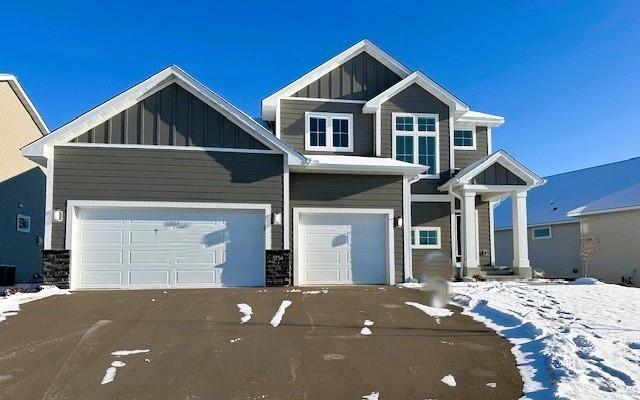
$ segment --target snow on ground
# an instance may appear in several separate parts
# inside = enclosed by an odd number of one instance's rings
[[[372,332],[369,327],[366,327],[366,326],[362,328],[360,332],[361,335],[368,336],[372,334]]]
[[[240,313],[244,314],[241,318],[241,324],[243,324],[247,322],[251,319],[251,315],[253,314],[252,307],[249,305],[245,303],[236,304]]]
[[[111,355],[116,356],[125,356],[142,353],[146,353],[150,351],[149,349],[145,349],[141,350],[121,350],[112,352]]]
[[[69,290],[60,289],[55,286],[43,286],[41,291],[30,293],[17,293],[4,297],[0,297],[0,321],[5,320],[7,316],[12,316],[17,314],[20,309],[20,304],[22,304],[54,295],[63,295],[70,294]]]
[[[441,382],[449,386],[454,387],[457,385],[455,379],[452,375],[449,374],[441,379]]]
[[[283,300],[276,313],[273,317],[270,323],[273,327],[277,327],[280,324],[285,312],[286,308],[290,306],[293,303],[289,300]]]
[[[440,318],[449,316],[453,315],[453,312],[445,308],[438,308],[429,306],[414,302],[405,302],[405,304],[414,307],[435,318],[437,324],[440,324]]]
[[[522,282],[464,282],[451,284],[453,303],[464,308],[464,314],[469,315],[500,333],[515,345],[512,350],[524,381],[525,399],[623,399],[640,398],[640,298],[640,289],[608,284],[580,284],[576,285],[553,282]]]
[[[362,399],[365,400],[378,400],[379,398],[379,392],[372,392],[371,394],[363,396]]]

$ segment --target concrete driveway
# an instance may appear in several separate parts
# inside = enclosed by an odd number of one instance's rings
[[[357,399],[378,391],[380,399],[515,399],[520,397],[522,385],[508,342],[480,324],[460,314],[457,307],[453,316],[442,318],[440,323],[416,308],[405,305],[405,301],[425,303],[424,293],[415,290],[390,287],[329,288],[327,293],[305,294],[286,288],[118,291],[80,292],[67,296],[56,296],[23,305],[19,314],[0,323],[0,399]],[[292,301],[279,326],[273,327],[270,322],[284,299]],[[253,309],[252,319],[241,325],[237,303],[248,303]],[[100,384],[113,361],[121,361],[112,383]],[[148,352],[117,357],[110,354],[117,350],[148,350]],[[374,322],[369,336],[359,334],[366,319]],[[458,386],[446,386],[440,379],[451,374]],[[495,389],[486,383],[496,383]]]

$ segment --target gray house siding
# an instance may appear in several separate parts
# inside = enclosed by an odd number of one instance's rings
[[[433,193],[439,193],[436,188],[438,184],[444,183],[450,177],[449,166],[450,159],[449,126],[449,107],[418,85],[413,84],[383,104],[381,110],[381,157],[392,157],[393,136],[392,119],[392,113],[398,112],[415,113],[433,113],[439,115],[439,154],[440,160],[439,164],[441,179],[424,179],[412,185],[412,193],[428,194]]]
[[[514,174],[498,163],[494,163],[494,164],[485,169],[472,179],[472,184],[497,185],[526,185],[526,182]]]
[[[292,146],[300,152],[308,154],[331,154],[331,152],[321,152],[305,151],[305,112],[331,112],[352,114],[353,118],[353,153],[338,152],[333,154],[349,155],[370,156],[374,155],[374,145],[373,114],[362,114],[362,104],[344,103],[298,100],[281,100],[280,110],[281,116],[280,120],[281,126],[280,132],[282,140]]]
[[[270,203],[273,212],[283,212],[283,156],[278,154],[267,154],[139,149],[55,147],[53,208],[66,209],[67,200],[169,201],[186,202]],[[63,249],[65,244],[65,223],[53,223],[52,234],[52,249]],[[282,226],[272,226],[272,248],[282,249],[283,237]]]
[[[438,202],[439,203],[415,202],[412,205],[412,212],[411,219],[412,227],[440,227],[441,231],[441,249],[412,249],[412,268],[414,277],[423,281],[426,276],[430,277],[437,276],[447,279],[451,278],[453,272],[452,267],[453,263],[451,257],[452,253],[451,246],[451,207],[450,203]]]
[[[369,100],[399,81],[400,77],[367,53],[363,52],[342,64],[301,90],[294,94],[294,97],[323,98],[336,99]]]
[[[218,112],[177,84],[173,83],[76,138],[71,142],[89,143],[164,145],[260,149],[267,149],[266,146]]]
[[[481,126],[476,126],[476,150],[468,150],[454,149],[455,169],[462,169],[488,154],[488,146],[487,127]],[[454,129],[458,129],[455,126]]]
[[[44,235],[45,183],[46,177],[41,168],[36,167],[0,182],[0,236],[0,264],[16,266],[16,278],[21,279],[29,279],[34,275],[42,273],[41,253]],[[17,232],[17,218],[18,214],[25,215],[31,218],[30,232]]]
[[[532,240],[532,228],[528,227],[528,243],[530,264],[535,271],[541,273],[548,278],[576,278],[581,274],[580,244],[580,227],[578,222],[550,225],[552,232],[552,238]],[[495,240],[496,265],[509,266],[513,264],[513,238],[511,229],[495,231]]]
[[[490,210],[490,206],[489,203],[479,201],[479,195],[477,198],[476,209],[478,213],[478,242],[479,260],[480,266],[491,266],[491,243],[490,220],[489,214]]]
[[[292,210],[291,216],[295,207],[358,208],[392,208],[394,212],[394,217],[403,215],[402,198],[402,178],[398,176],[367,175],[319,174],[291,173],[290,178],[290,205]],[[394,229],[395,278],[397,282],[403,281],[403,229]]]

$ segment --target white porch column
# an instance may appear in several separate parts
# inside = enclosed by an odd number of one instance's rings
[[[463,248],[462,256],[463,260],[464,276],[472,276],[479,273],[479,255],[477,247],[475,201],[476,193],[471,191],[463,191],[462,212],[462,228],[464,239],[462,244]]]
[[[512,212],[513,252],[514,256],[513,265],[514,269],[517,269],[518,275],[522,276],[531,277],[531,273],[528,252],[527,217],[527,191],[521,191],[512,193]]]

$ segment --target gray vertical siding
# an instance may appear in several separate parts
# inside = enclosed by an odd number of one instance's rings
[[[441,179],[429,180],[430,179],[422,180],[412,185],[412,193],[439,193],[435,188],[439,184],[444,183],[450,177],[449,166],[450,159],[449,124],[449,107],[418,85],[415,84],[408,87],[403,91],[386,102],[382,104],[381,115],[381,157],[392,157],[393,135],[393,128],[392,113],[398,112],[415,113],[431,113],[439,115],[439,143],[440,171]]]
[[[210,107],[179,85],[174,83],[142,100],[136,104],[76,138],[71,142],[84,143],[97,143],[163,145],[259,149],[267,149],[267,147],[214,109]]]
[[[362,104],[344,103],[298,100],[281,100],[280,110],[281,116],[280,122],[281,124],[281,139],[293,147],[300,152],[308,154],[331,154],[331,152],[321,152],[305,151],[305,112],[330,112],[351,114],[353,117],[353,152],[348,153],[342,152],[338,152],[333,154],[368,156],[373,156],[374,152],[373,114],[362,114]]]
[[[528,243],[530,263],[534,271],[542,273],[546,278],[575,278],[580,276],[582,269],[580,255],[580,227],[578,222],[551,225],[552,239],[532,239],[532,228],[528,227]],[[511,229],[505,229],[495,231],[496,265],[509,266],[513,265],[513,238]]]
[[[294,94],[294,97],[364,100],[369,100],[399,81],[400,77],[378,61],[365,52],[363,52],[342,64],[301,90]]]
[[[487,127],[483,126],[476,126],[476,150],[468,150],[454,149],[455,169],[462,169],[488,154],[488,140]],[[457,127],[453,128],[457,130]]]
[[[526,182],[498,163],[494,163],[481,172],[471,180],[473,184],[496,185],[526,185]]]
[[[431,277],[438,276],[447,279],[451,278],[453,271],[452,267],[453,263],[451,256],[451,204],[443,202],[413,202],[411,219],[412,227],[441,227],[441,249],[412,249],[412,262],[413,276],[418,279],[423,280],[426,275]]]
[[[293,217],[293,208],[297,207],[356,208],[390,208],[394,210],[394,217],[403,215],[402,192],[402,177],[398,176],[329,174],[317,174],[291,173],[290,178],[290,204]],[[394,247],[396,282],[403,282],[403,229],[394,229]]]
[[[67,200],[171,201],[181,202],[270,203],[273,212],[281,212],[283,208],[283,156],[278,154],[262,154],[141,149],[89,148],[83,147],[55,147],[53,207],[66,209]],[[63,249],[65,242],[65,223],[54,223],[52,231],[52,249]],[[272,226],[272,248],[277,249],[282,248],[283,238],[282,226]]]
[[[490,203],[480,201],[480,196],[476,196],[476,209],[478,212],[478,244],[479,260],[480,266],[491,266],[491,245],[490,218],[489,213],[490,207]],[[481,254],[486,251],[486,256]]]

